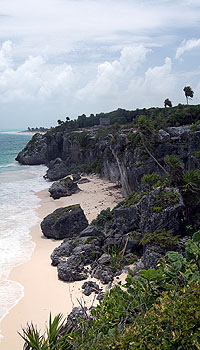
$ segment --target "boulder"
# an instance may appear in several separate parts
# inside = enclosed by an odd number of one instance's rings
[[[100,280],[103,284],[107,284],[113,281],[115,274],[112,269],[113,268],[104,266],[103,267],[98,265],[98,266],[91,271],[91,277],[95,277],[95,278]]]
[[[65,239],[63,243],[60,246],[55,248],[50,257],[52,261],[52,265],[55,266],[57,266],[63,259],[61,258],[65,257],[69,257],[72,253],[73,249],[76,245],[75,240],[71,239]]]
[[[66,177],[66,178],[56,182],[52,184],[53,185],[49,188],[50,196],[54,199],[58,199],[62,197],[70,196],[75,193],[76,193],[80,190],[78,187],[77,183],[74,183],[71,179],[70,177]]]
[[[48,169],[44,177],[45,179],[49,179],[51,181],[56,181],[63,178],[71,173],[68,166],[62,161],[60,162],[56,162],[52,167]]]
[[[81,177],[80,173],[76,173],[78,174],[74,174],[72,175],[73,181],[74,182],[76,182],[81,179]]]
[[[66,262],[60,262],[57,267],[58,275],[59,279],[69,282],[78,281],[82,280],[87,279],[88,273],[86,269],[84,267],[82,260],[82,258],[74,255],[73,255],[69,257]]]
[[[111,260],[111,258],[110,254],[104,253],[104,255],[103,253],[99,259],[98,258],[98,263],[101,265],[109,265]]]
[[[62,239],[78,235],[82,230],[88,226],[88,222],[82,209],[79,204],[73,205],[66,207],[57,209],[42,220],[41,227],[43,233],[47,238]]]
[[[170,137],[169,133],[162,129],[161,128],[158,132],[158,138],[160,142],[165,142],[169,141]]]
[[[135,269],[135,272],[139,272],[142,269],[157,268],[157,266],[161,258],[165,255],[165,251],[156,246],[147,246],[140,260],[137,264]]]
[[[71,329],[74,331],[80,328],[80,319],[85,320],[89,320],[89,316],[87,314],[87,310],[89,310],[85,307],[75,307],[71,310],[73,311],[68,315],[67,320],[67,322],[65,326],[66,331]]]
[[[103,235],[103,234],[97,227],[93,225],[91,225],[87,226],[80,234],[80,237],[86,237],[90,236],[97,237],[102,237]]]
[[[80,178],[82,179],[78,180],[78,184],[81,184],[90,182],[90,180],[86,178]]]
[[[84,282],[83,286],[82,284],[83,294],[85,294],[87,296],[91,295],[92,292],[98,293],[100,289],[96,282],[90,281],[86,281],[88,282]]]

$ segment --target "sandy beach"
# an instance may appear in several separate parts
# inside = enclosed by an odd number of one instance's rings
[[[44,330],[45,324],[49,317],[50,312],[55,315],[61,312],[66,316],[71,310],[73,306],[77,306],[79,301],[83,296],[81,292],[81,288],[83,281],[71,283],[65,283],[57,279],[57,269],[51,266],[50,255],[55,247],[60,245],[61,241],[55,241],[44,238],[41,231],[40,223],[31,228],[31,235],[36,246],[31,258],[28,262],[13,269],[9,277],[10,280],[20,282],[24,287],[24,296],[19,302],[8,314],[3,320],[0,325],[1,333],[3,336],[0,343],[0,350],[22,350],[24,342],[18,334],[26,324],[32,322],[38,326],[38,329]],[[113,183],[100,179],[96,176],[88,177],[90,182],[79,185],[81,191],[69,197],[61,198],[57,200],[50,198],[48,190],[37,193],[41,201],[40,206],[37,211],[37,215],[41,220],[47,215],[58,208],[73,204],[80,204],[89,222],[93,220],[101,210],[108,207],[113,208],[122,198],[120,190],[115,188]],[[89,305],[93,302],[94,296],[93,294],[89,297],[84,296],[84,300]]]

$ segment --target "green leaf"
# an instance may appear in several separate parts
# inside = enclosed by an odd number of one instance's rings
[[[195,242],[200,242],[200,231],[199,231],[195,233],[194,234],[192,238],[194,243]]]

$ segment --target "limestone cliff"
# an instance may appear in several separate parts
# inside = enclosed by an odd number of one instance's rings
[[[142,187],[141,179],[144,174],[155,172],[164,175],[164,156],[172,154],[177,155],[183,163],[185,170],[191,170],[199,167],[199,159],[195,152],[200,150],[200,131],[191,132],[189,126],[185,127],[169,127],[165,130],[159,130],[154,138],[147,144],[142,143],[139,139],[137,130],[133,129],[120,130],[118,131],[114,130],[106,134],[105,128],[105,137],[99,137],[99,131],[90,129],[82,131],[72,132],[58,132],[49,135],[48,133],[44,135],[36,134],[27,145],[24,150],[19,153],[16,160],[23,164],[46,164],[49,168],[46,176],[51,180],[56,180],[65,176],[74,171],[91,172],[95,171],[104,177],[121,184],[122,188],[123,194],[126,195],[133,191],[136,191]]]

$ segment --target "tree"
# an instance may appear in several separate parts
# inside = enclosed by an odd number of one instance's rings
[[[66,120],[67,122],[71,120],[70,119],[69,117],[66,117]]]
[[[57,120],[58,125],[62,125],[64,122],[63,121],[59,119],[60,120]]]
[[[172,102],[167,98],[166,100],[165,98],[164,105],[165,109],[168,105],[168,107],[172,107]]]
[[[188,101],[190,97],[192,100],[194,93],[191,88],[190,86],[185,86],[183,90],[184,91],[187,103],[188,105]]]

